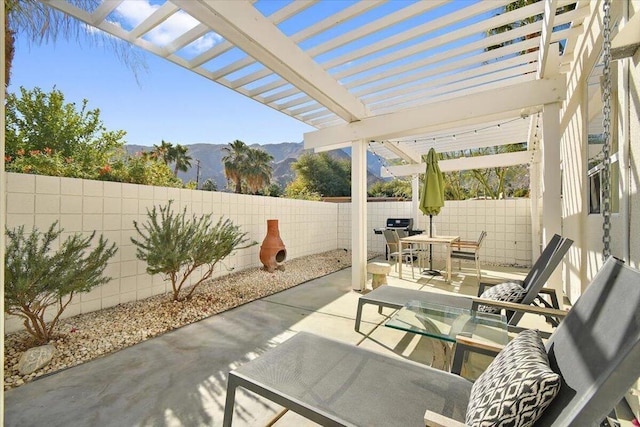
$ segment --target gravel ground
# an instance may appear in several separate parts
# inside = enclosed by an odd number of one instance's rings
[[[65,319],[59,325],[59,336],[50,342],[56,349],[53,359],[49,365],[30,375],[21,375],[17,368],[18,362],[24,351],[34,345],[29,335],[25,331],[5,335],[4,390],[20,386],[40,376],[68,368],[121,349],[232,308],[345,268],[351,266],[351,252],[342,249],[299,258],[286,262],[286,271],[267,272],[259,268],[245,270],[212,280],[200,286],[189,301],[173,302],[170,294],[157,295],[144,300],[120,304],[114,307]]]

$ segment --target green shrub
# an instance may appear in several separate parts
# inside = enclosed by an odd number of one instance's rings
[[[59,90],[54,88],[51,92],[44,92],[38,87],[31,90],[20,87],[19,93],[8,93],[6,98],[5,131],[6,145],[5,150],[7,170],[21,172],[43,174],[93,179],[97,173],[124,145],[125,130],[108,131],[100,118],[100,109],[88,109],[88,101],[84,100],[79,104],[65,102],[64,94]],[[11,158],[24,164],[11,167]]]
[[[112,181],[146,185],[173,187],[183,187],[182,181],[174,175],[169,166],[157,160],[156,158],[145,153],[137,153],[131,156],[123,152],[118,157],[113,159],[109,165],[103,167],[99,172],[99,179],[107,181]]]
[[[410,179],[394,179],[390,181],[378,181],[371,186],[368,191],[368,195],[374,197],[402,197],[408,199],[412,198],[412,185]]]
[[[218,191],[217,185],[215,181],[211,178],[209,178],[202,184],[201,189],[203,191]]]
[[[5,311],[10,314],[23,317],[26,330],[35,338],[37,343],[46,343],[52,338],[53,332],[62,314],[76,293],[89,291],[99,285],[109,282],[111,278],[102,276],[108,261],[117,251],[115,244],[108,246],[107,241],[101,235],[96,247],[89,252],[95,232],[85,238],[79,234],[74,234],[61,243],[57,251],[52,250],[52,246],[59,237],[63,230],[57,230],[57,221],[44,234],[35,228],[26,236],[23,226],[5,231],[8,237],[5,258]],[[45,315],[48,308],[57,305],[57,311],[51,322],[45,322]]]
[[[5,167],[8,172],[12,172],[52,176],[61,176],[79,178],[89,178],[72,158],[66,158],[59,152],[55,152],[47,147],[43,151],[37,150],[33,150],[26,152],[23,150],[18,150],[15,156],[5,156]]]
[[[197,287],[212,276],[216,264],[228,256],[236,249],[241,249],[258,244],[254,242],[241,246],[249,240],[245,238],[247,233],[243,232],[228,219],[223,221],[221,217],[216,224],[212,226],[211,213],[198,218],[194,216],[187,218],[186,208],[179,214],[173,213],[170,202],[165,206],[154,207],[151,211],[147,210],[147,220],[143,225],[134,220],[134,225],[139,235],[138,239],[131,238],[132,243],[137,246],[137,258],[147,262],[147,273],[152,274],[162,274],[171,281],[174,300],[181,301],[190,298]],[[202,266],[205,272],[182,297],[181,292],[191,274]]]

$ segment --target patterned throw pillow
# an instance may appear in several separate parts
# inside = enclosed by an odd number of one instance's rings
[[[524,330],[502,350],[491,363],[485,372],[481,374],[472,387],[465,422],[468,426],[503,426],[518,427],[531,426],[541,415],[558,393],[561,383],[560,376],[551,370],[546,352],[538,331],[532,330]]]
[[[520,284],[513,282],[506,282],[491,287],[484,291],[480,297],[497,301],[501,301],[519,303],[523,300],[527,292]],[[477,310],[488,313],[500,313],[500,308],[483,305],[480,305]]]

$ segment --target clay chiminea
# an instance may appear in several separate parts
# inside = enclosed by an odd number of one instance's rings
[[[284,262],[286,259],[286,248],[279,234],[278,224],[278,220],[272,219],[267,221],[267,233],[265,239],[263,240],[260,252],[260,260],[267,270],[267,271],[271,273],[275,271],[275,269],[284,270]]]

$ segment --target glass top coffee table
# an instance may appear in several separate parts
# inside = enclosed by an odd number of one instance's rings
[[[470,309],[434,304],[421,301],[411,301],[395,313],[384,326],[437,339],[446,342],[455,344],[457,348],[454,354],[454,359],[451,363],[451,372],[459,374],[462,366],[464,351],[472,351],[495,355],[499,349],[508,343],[508,335],[507,320],[505,315],[479,312]]]

